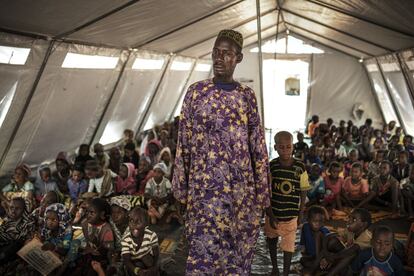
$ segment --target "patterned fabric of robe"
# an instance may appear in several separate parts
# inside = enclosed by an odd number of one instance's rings
[[[173,180],[173,192],[176,199],[186,205],[186,233],[189,244],[189,254],[186,266],[186,275],[249,275],[255,247],[260,227],[260,219],[264,209],[270,205],[268,174],[268,158],[265,141],[254,92],[248,87],[237,83],[234,90],[229,91],[221,90],[211,79],[198,82],[190,86],[184,100],[180,117],[178,141]]]

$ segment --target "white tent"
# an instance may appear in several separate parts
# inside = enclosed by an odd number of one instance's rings
[[[209,55],[216,35],[223,28],[235,29],[243,33],[245,40],[245,60],[236,71],[237,78],[251,79],[258,98],[262,99],[258,54],[248,51],[256,46],[260,35],[263,41],[280,37],[288,28],[291,34],[325,50],[324,54],[307,56],[311,63],[309,95],[307,114],[320,114],[322,118],[351,119],[353,109],[364,109],[364,119],[371,116],[378,124],[394,119],[409,133],[414,133],[413,87],[414,55],[414,2],[407,0],[383,1],[295,0],[240,0],[236,1],[214,0],[140,0],[94,0],[52,1],[2,0],[0,15],[0,175],[7,173],[17,164],[23,161],[34,164],[53,159],[59,151],[73,152],[80,143],[90,144],[100,141],[109,144],[120,140],[123,129],[130,128],[139,131],[171,119],[180,107],[180,101],[188,84],[211,76]]]

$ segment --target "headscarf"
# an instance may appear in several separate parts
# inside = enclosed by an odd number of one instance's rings
[[[120,192],[126,188],[129,194],[132,194],[136,192],[136,172],[134,164],[130,163],[122,163],[124,164],[121,164],[126,166],[128,170],[128,174],[126,179],[122,179],[119,175],[117,178],[116,185],[116,192]]]
[[[170,155],[170,160],[172,156],[171,151],[169,147],[165,147],[160,151],[159,156],[158,162],[163,162],[161,159],[163,154],[166,152]],[[172,163],[172,160],[171,161]]]
[[[30,168],[27,164],[23,163],[22,163],[16,167],[15,170],[20,169],[24,171],[27,175],[27,177],[30,177],[31,173],[31,169]]]
[[[47,212],[52,211],[56,213],[58,217],[59,223],[58,236],[59,238],[64,236],[70,229],[69,224],[71,219],[66,207],[62,204],[60,203],[56,203],[48,206],[45,211],[44,222],[43,226],[41,230],[41,236],[46,240],[50,239],[51,230],[47,229],[46,220],[46,216]]]
[[[110,204],[111,206],[114,205],[118,206],[128,211],[130,211],[131,207],[131,203],[129,198],[127,197],[129,196],[115,196],[117,197],[112,197],[110,200]]]
[[[166,163],[161,162],[159,163],[157,163],[153,168],[153,170],[158,169],[160,169],[164,174],[168,174],[168,169],[166,165],[164,164]]]
[[[162,146],[161,145],[160,141],[156,139],[152,139],[154,140],[149,141],[145,148],[145,155],[148,156],[150,155],[149,150],[149,145],[152,144],[156,145],[158,148],[160,150]]]

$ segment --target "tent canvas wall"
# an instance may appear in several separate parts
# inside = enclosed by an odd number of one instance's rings
[[[384,120],[395,119],[409,132],[414,131],[413,104],[413,61],[414,31],[412,24],[414,17],[414,2],[406,0],[392,1],[287,0],[283,1],[227,0],[178,1],[160,0],[76,1],[50,0],[31,1],[21,0],[3,0],[0,12],[0,46],[31,49],[24,64],[17,65],[12,51],[2,49],[0,57],[0,100],[2,124],[0,130],[0,175],[7,173],[19,162],[24,161],[34,164],[53,159],[60,150],[73,152],[80,143],[94,143],[106,137],[109,144],[120,138],[119,130],[126,128],[140,130],[169,119],[176,113],[186,87],[194,81],[209,77],[210,71],[196,71],[197,64],[210,64],[209,57],[216,33],[223,28],[237,29],[243,33],[246,47],[255,44],[258,39],[256,4],[260,2],[261,35],[264,41],[288,30],[297,35],[347,55],[324,55],[314,58],[313,73],[316,81],[307,114],[322,112],[329,115],[329,109],[319,110],[322,98],[329,93],[337,94],[339,99],[346,93],[353,93],[345,97],[362,103],[368,115],[379,119],[378,105]],[[62,68],[68,53],[106,57],[113,66],[102,68]],[[238,68],[238,76],[253,79],[256,92],[260,94],[257,54],[246,54],[245,64],[254,64],[251,68]],[[345,87],[324,86],[333,75],[325,68],[337,62],[348,63],[349,73],[342,72]],[[161,68],[151,69],[133,69],[136,58],[163,60]],[[339,110],[349,110],[352,100],[345,105],[342,101]],[[186,69],[173,71],[174,63],[183,65]],[[362,57],[365,63],[356,63]],[[368,75],[371,91],[367,81]]]

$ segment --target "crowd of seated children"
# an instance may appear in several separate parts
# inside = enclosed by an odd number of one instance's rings
[[[172,217],[182,224],[181,208],[177,208],[172,196],[170,180],[173,172],[174,149],[168,147],[176,144],[177,121],[153,128],[136,142],[132,130],[126,130],[124,134],[125,138],[121,147],[113,147],[106,153],[103,144],[93,144],[93,155],[88,144],[80,145],[77,155],[72,159],[64,152],[59,152],[55,161],[55,170],[43,163],[37,170],[37,175],[33,178],[30,167],[25,164],[17,165],[10,182],[0,187],[0,275],[15,275],[16,273],[35,272],[33,268],[15,255],[25,244],[35,238],[43,243],[42,250],[54,252],[62,261],[63,265],[54,271],[53,275],[159,275],[159,250],[157,234],[148,228],[149,224],[153,224],[161,222],[170,223]],[[142,141],[147,141],[142,152],[138,150]]]
[[[380,209],[391,213],[391,219],[407,215],[410,220],[414,219],[413,201],[414,197],[414,147],[411,136],[405,133],[392,121],[380,129],[373,129],[371,119],[367,119],[364,125],[357,127],[351,122],[340,121],[338,128],[330,118],[323,124],[315,114],[309,123],[308,130],[310,145],[306,144],[303,134],[298,133],[298,142],[294,145],[295,157],[302,160],[306,166],[312,191],[308,193],[308,221],[302,230],[301,244],[305,246],[302,261],[304,275],[314,275],[320,273],[331,275],[405,275],[399,256],[393,252],[394,233],[388,228],[382,226],[376,227],[373,234],[369,230],[371,219],[368,209]],[[352,211],[346,231],[337,235],[324,232],[323,223],[325,216],[314,204],[320,204],[333,214],[345,206],[350,207]],[[322,200],[314,200],[316,183],[321,183],[317,174],[322,175],[324,189],[320,189]],[[319,161],[323,169],[320,173],[317,169]],[[323,140],[323,147],[321,153],[318,148]]]

